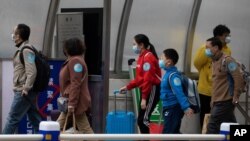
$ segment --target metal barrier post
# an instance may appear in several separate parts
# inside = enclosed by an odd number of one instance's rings
[[[39,126],[39,133],[43,135],[43,137],[42,141],[57,141],[59,140],[60,132],[60,126],[58,122],[52,121],[42,121]]]

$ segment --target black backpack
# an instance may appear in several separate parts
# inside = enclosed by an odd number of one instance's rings
[[[20,51],[20,60],[23,65],[24,65],[23,50],[27,48],[28,49],[32,50],[35,54],[35,62],[37,70],[37,75],[34,83],[33,86],[32,90],[36,92],[41,92],[45,90],[48,86],[50,75],[50,66],[47,60],[47,57],[44,55],[39,51],[39,52],[32,46],[24,46]]]

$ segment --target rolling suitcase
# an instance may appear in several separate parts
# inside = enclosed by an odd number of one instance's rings
[[[125,94],[126,96],[126,110],[117,110],[116,107],[116,95],[121,92],[119,91],[114,91],[114,98],[115,106],[115,110],[108,113],[106,117],[106,133],[111,134],[131,134],[135,133],[135,114],[132,112],[127,111],[127,94]]]

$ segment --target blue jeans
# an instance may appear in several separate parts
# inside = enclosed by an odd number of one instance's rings
[[[182,119],[184,115],[184,113],[179,104],[178,104],[176,105],[175,105],[170,108],[165,108],[163,109],[164,125],[163,132],[161,133],[166,134],[180,134],[180,128]]]
[[[36,102],[38,93],[31,91],[29,91],[28,95],[24,97],[24,96],[21,95],[21,92],[14,92],[14,97],[9,114],[4,128],[2,134],[14,134],[16,129],[18,126],[20,122],[27,112],[27,114],[29,119],[34,129],[35,133],[38,133],[39,129],[39,125],[41,120],[42,120],[40,115],[38,111],[36,106],[37,104]]]

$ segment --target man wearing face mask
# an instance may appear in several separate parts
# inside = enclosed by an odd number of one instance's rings
[[[20,51],[23,47],[28,46],[32,46],[28,44],[28,42],[30,34],[30,27],[24,24],[18,24],[14,29],[12,36],[12,38],[18,50],[16,52],[13,59],[14,74],[13,83],[14,98],[12,102],[11,108],[5,124],[5,126],[2,132],[4,134],[14,134],[17,127],[22,119],[25,115],[27,113],[29,119],[34,129],[34,132],[37,133],[39,129],[39,124],[41,120],[41,117],[38,112],[36,105],[37,105],[36,101],[38,93],[33,91],[32,87],[35,81],[37,71],[35,63],[35,56],[34,52],[29,49],[24,49],[23,52],[23,56],[24,64],[21,62],[20,57]]]
[[[212,66],[211,68],[212,63],[212,59],[207,56],[210,56],[211,55],[209,51],[208,53],[206,50],[206,44],[203,44],[197,51],[195,56],[194,59],[194,65],[198,71],[199,72],[198,89],[199,94],[200,98],[201,107],[200,116],[200,125],[202,130],[203,125],[204,117],[206,113],[210,113],[211,108],[208,106],[206,105],[209,105],[211,101],[212,81]],[[223,52],[228,55],[231,55],[231,50],[228,46],[228,44],[230,41],[231,40],[230,35],[230,30],[227,26],[223,25],[218,25],[214,28],[213,33],[214,37],[219,38],[222,43],[222,52]]]
[[[151,115],[151,114],[159,100],[160,92],[160,81],[158,77],[161,77],[161,71],[158,64],[158,57],[155,50],[154,46],[149,42],[149,38],[146,35],[142,34],[137,34],[134,38],[133,42],[133,46],[132,48],[134,52],[134,53],[138,54],[138,56],[136,68],[136,75],[135,79],[130,81],[129,84],[128,84],[120,89],[122,91],[126,90],[130,90],[136,87],[139,87],[141,93],[140,102],[141,104],[139,109],[137,122],[141,133],[145,133],[143,134],[149,133],[149,119]]]
[[[229,56],[222,52],[222,47],[223,49],[222,42],[217,38],[214,37],[207,40],[206,49],[207,54],[212,60],[212,82],[213,80],[212,88],[211,107],[211,114],[209,122],[207,126],[207,134],[219,134],[220,130],[220,127],[221,123],[226,122],[236,122],[236,120],[234,112],[235,106],[234,104],[238,103],[241,87],[243,80],[240,73],[240,69],[235,59],[230,56]]]

